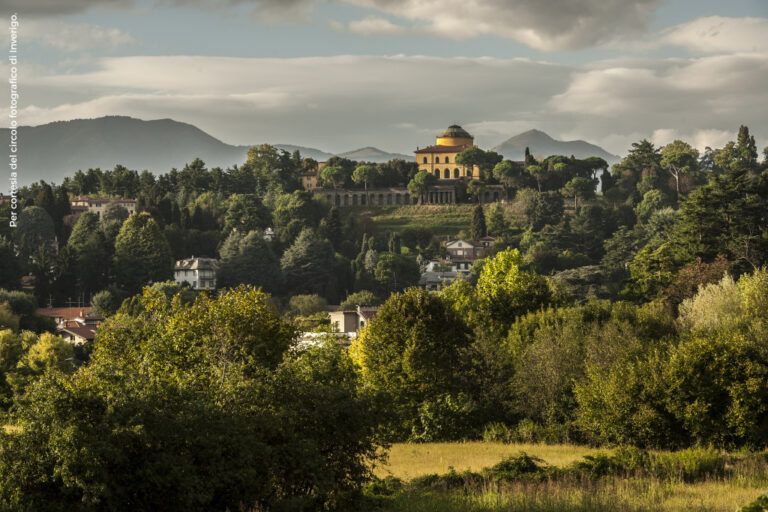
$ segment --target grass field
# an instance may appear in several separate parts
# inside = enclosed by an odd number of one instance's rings
[[[389,451],[388,464],[377,468],[375,472],[378,477],[394,476],[405,481],[425,474],[436,473],[440,474],[448,472],[452,468],[458,472],[468,470],[477,471],[495,464],[505,457],[516,454],[522,451],[537,456],[551,465],[564,466],[581,459],[585,455],[593,454],[599,450],[583,446],[571,445],[515,444],[478,442],[466,442],[462,443],[424,443],[420,444],[402,443],[394,444]]]
[[[462,230],[469,231],[474,205],[470,204],[463,204],[459,205],[411,205],[371,208],[359,208],[358,215],[370,217],[378,228],[383,231],[400,231],[410,228],[424,228],[432,230],[436,235],[454,235]]]
[[[404,480],[404,485],[380,506],[379,510],[397,512],[504,512],[527,511],[539,512],[646,511],[733,511],[757,498],[768,489],[768,455],[764,453],[722,455],[725,464],[717,474],[707,474],[694,477],[672,476],[665,477],[631,474],[611,474],[597,478],[571,473],[539,479],[525,479],[506,481],[484,480],[479,484],[461,484],[454,488],[425,487],[418,477],[433,473],[446,474],[452,466],[458,474],[467,469],[476,470],[496,464],[504,457],[524,451],[542,459],[550,466],[567,467],[589,455],[594,455],[596,450],[583,446],[511,444],[473,442],[469,443],[399,444],[391,446],[388,465],[377,469],[378,477],[395,476]],[[685,464],[696,464],[695,456],[687,458],[685,453],[653,452]]]

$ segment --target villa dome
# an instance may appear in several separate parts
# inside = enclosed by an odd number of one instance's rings
[[[438,137],[445,138],[464,138],[473,139],[472,135],[471,135],[459,125],[451,125]]]

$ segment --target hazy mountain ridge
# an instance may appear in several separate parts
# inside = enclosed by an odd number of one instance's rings
[[[61,183],[64,177],[71,176],[79,169],[97,168],[112,169],[117,164],[140,171],[146,169],[156,174],[168,172],[171,168],[179,168],[199,157],[210,167],[228,167],[244,163],[249,146],[230,145],[212,136],[193,125],[169,119],[143,120],[125,116],[108,116],[99,118],[59,121],[37,126],[20,126],[21,160],[20,182],[28,184],[42,179],[51,182]],[[508,158],[522,160],[525,148],[529,146],[534,156],[547,156],[551,154],[574,155],[579,158],[598,155],[612,163],[620,158],[584,141],[557,141],[539,130],[531,130],[511,138],[493,149]],[[391,153],[371,146],[336,154],[353,160],[380,163],[395,159],[413,160],[413,155]],[[335,154],[319,149],[289,144],[274,144],[279,148],[292,153],[297,150],[304,156],[323,162]],[[8,128],[0,129],[0,135],[8,139]]]
[[[514,136],[493,148],[492,149],[508,159],[519,161],[523,160],[526,146],[530,149],[531,154],[538,158],[542,158],[552,155],[560,155],[569,156],[573,155],[577,158],[583,158],[595,156],[605,159],[609,164],[621,160],[619,156],[610,153],[598,146],[582,140],[566,141],[557,140],[542,131],[533,129]]]

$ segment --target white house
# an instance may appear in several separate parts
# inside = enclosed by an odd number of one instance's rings
[[[193,256],[190,258],[176,261],[174,269],[174,277],[176,282],[180,284],[188,283],[194,290],[212,289],[216,289],[215,264],[216,260],[212,258],[196,258]]]

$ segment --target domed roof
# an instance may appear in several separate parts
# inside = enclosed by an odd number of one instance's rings
[[[473,139],[473,136],[471,135],[459,125],[450,125],[447,130],[442,133],[439,137],[444,138],[468,138]]]

